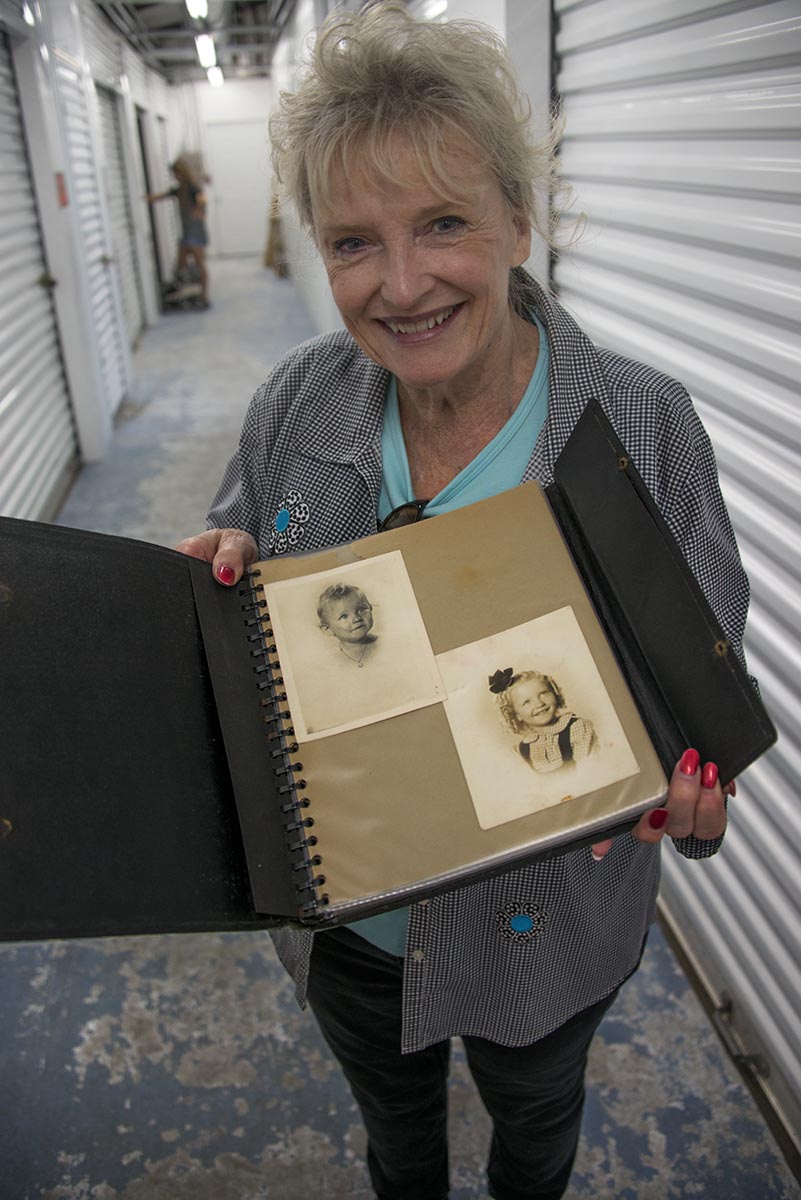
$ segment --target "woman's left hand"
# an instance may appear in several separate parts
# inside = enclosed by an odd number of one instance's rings
[[[674,769],[664,807],[655,809],[643,815],[632,831],[632,835],[644,843],[657,844],[666,834],[679,839],[692,834],[701,840],[717,839],[725,832],[727,819],[724,795],[736,795],[736,785],[732,782],[722,789],[718,779],[718,771],[715,763],[710,762],[701,767],[698,752],[688,748]],[[592,845],[592,855],[600,862],[612,846],[612,838]]]

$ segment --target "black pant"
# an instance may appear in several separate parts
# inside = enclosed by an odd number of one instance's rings
[[[345,928],[316,935],[311,964],[309,1000],[326,1041],[340,1063],[361,1110],[368,1137],[367,1163],[378,1200],[446,1200],[449,1186],[446,1129],[446,1085],[451,1043],[447,1040],[410,1054],[401,1054],[401,1007],[403,960],[381,950]],[[584,1075],[588,1048],[599,1023],[617,993],[579,1013],[551,1034],[528,1046],[508,1048],[478,1037],[463,1037],[469,1067],[494,1126],[487,1170],[490,1193],[496,1200],[559,1200],[567,1186],[578,1142],[584,1098]]]

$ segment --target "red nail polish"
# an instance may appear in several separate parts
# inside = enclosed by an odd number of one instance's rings
[[[652,830],[659,830],[663,828],[667,821],[669,816],[668,810],[664,808],[660,808],[652,811],[649,815],[648,822]]]
[[[718,766],[713,762],[707,762],[704,766],[702,773],[702,788],[709,790],[714,788],[718,778]]]
[[[220,565],[217,570],[217,576],[220,581],[227,586],[233,585],[235,578],[235,572],[233,568],[227,565]]]
[[[682,757],[679,766],[682,773],[688,776],[694,775],[698,769],[700,761],[700,757],[698,753],[695,749],[687,749]]]

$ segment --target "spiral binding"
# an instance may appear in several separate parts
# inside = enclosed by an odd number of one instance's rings
[[[299,777],[304,767],[291,757],[300,749],[295,739],[289,710],[281,706],[287,701],[273,636],[267,602],[259,590],[260,571],[250,571],[240,590],[240,596],[247,600],[241,604],[248,641],[252,644],[250,651],[257,688],[262,694],[260,700],[273,773],[277,780],[277,795],[283,799],[281,807],[285,840],[296,881],[295,888],[299,898],[299,915],[303,918],[318,915],[329,902],[329,897],[320,890],[325,883],[325,876],[317,872],[323,861],[316,849],[317,836],[309,831],[314,827],[314,818],[307,813],[311,803],[308,796],[302,794],[307,787],[305,779]]]

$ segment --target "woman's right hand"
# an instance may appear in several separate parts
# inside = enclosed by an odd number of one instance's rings
[[[258,559],[259,554],[256,542],[250,534],[240,529],[212,529],[202,533],[182,540],[176,547],[177,551],[210,563],[215,579],[225,586],[232,586],[237,583],[246,569]]]

